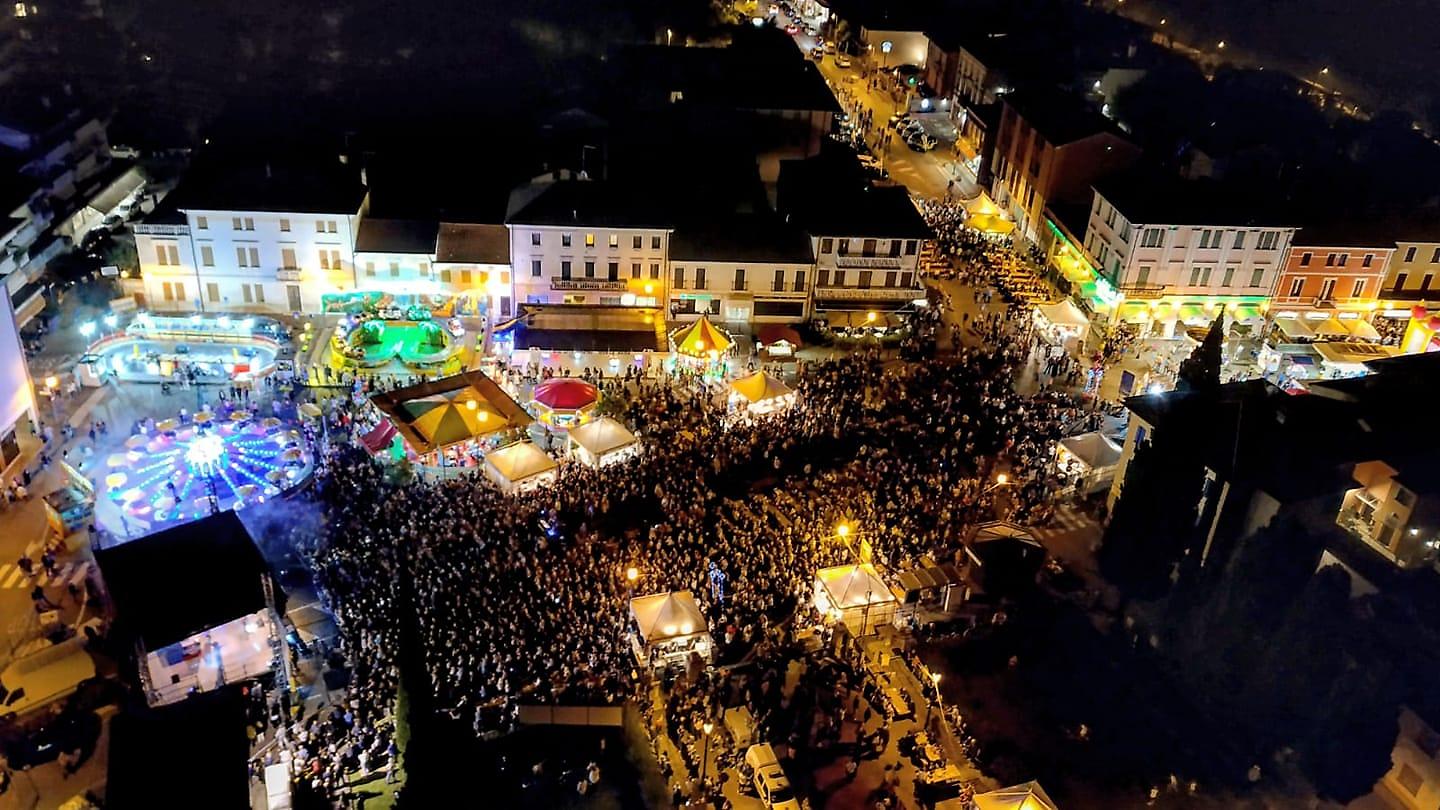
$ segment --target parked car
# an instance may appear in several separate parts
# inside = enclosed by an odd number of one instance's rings
[[[934,149],[938,142],[932,137],[921,131],[912,134],[905,137],[905,143],[912,151],[921,152],[926,152]]]
[[[823,41],[823,47],[826,54],[836,54],[836,43],[832,40]]]
[[[851,58],[847,55],[842,53],[836,55],[834,59],[835,65],[840,68],[847,69],[853,65]]]
[[[814,47],[809,53],[809,58],[818,63],[819,62],[823,61],[824,51],[821,47]]]
[[[752,773],[753,782],[761,800],[772,810],[799,810],[800,806],[795,793],[778,761],[771,746],[763,743],[749,747],[746,753],[745,761]]]
[[[45,648],[17,660],[0,672],[0,718],[23,716],[75,692],[83,681],[96,677],[95,662],[85,647],[86,639],[80,635]]]

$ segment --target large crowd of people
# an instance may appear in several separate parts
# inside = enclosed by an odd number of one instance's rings
[[[519,494],[504,494],[476,477],[438,482],[402,481],[358,449],[342,448],[329,460],[316,491],[325,515],[322,531],[301,545],[337,618],[352,671],[347,723],[324,725],[330,732],[357,737],[341,747],[383,747],[397,681],[397,647],[407,620],[439,711],[472,725],[477,734],[511,728],[520,703],[613,702],[632,696],[643,679],[628,642],[628,596],[675,590],[693,591],[724,655],[734,655],[777,623],[807,610],[814,571],[852,559],[848,542],[864,538],[884,568],[903,571],[925,554],[954,560],[967,529],[994,514],[998,495],[1019,518],[1042,506],[1053,483],[1049,464],[1052,442],[1086,412],[1062,394],[1017,395],[1010,382],[1030,351],[1025,333],[1002,328],[1000,341],[938,359],[901,363],[869,350],[810,367],[799,384],[797,403],[784,412],[737,422],[708,388],[645,378],[605,386],[611,407],[641,435],[645,450],[635,459],[597,469],[566,462],[555,485]],[[999,463],[1012,484],[1001,490],[991,484]],[[313,776],[317,787],[332,783],[323,767]],[[855,529],[847,541],[836,534],[841,522]]]

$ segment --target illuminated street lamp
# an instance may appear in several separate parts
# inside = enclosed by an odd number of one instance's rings
[[[112,329],[116,328],[118,321],[118,317],[112,313],[104,316],[103,320],[107,328]]]
[[[639,573],[638,568],[631,566],[625,570],[625,576],[628,582],[633,583],[638,579]]]
[[[930,674],[930,680],[935,688],[936,694],[935,703],[940,703],[943,717],[943,704],[939,688],[939,683],[942,676],[940,672],[933,670]],[[927,731],[930,724],[930,717],[932,704],[927,704],[927,710],[925,724]]]
[[[1008,476],[1004,473],[998,473],[995,480],[996,485],[1001,486],[1005,486],[1008,482]]]
[[[95,333],[97,326],[94,321],[87,321],[79,325],[78,330],[83,337],[89,338]]]
[[[708,751],[711,734],[714,728],[713,723],[708,719],[702,723],[702,729],[704,733],[705,739],[702,755],[702,769],[700,783],[702,792],[704,791],[708,772]]]

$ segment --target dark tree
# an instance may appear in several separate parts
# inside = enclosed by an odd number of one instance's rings
[[[1176,390],[1183,391],[1213,391],[1219,388],[1222,363],[1222,350],[1224,339],[1224,312],[1221,310],[1212,324],[1204,340],[1180,366],[1178,371]]]
[[[1158,440],[1138,445],[1127,469],[1124,487],[1106,531],[1100,555],[1102,570],[1106,577],[1130,597],[1149,599],[1163,595],[1169,588],[1193,537],[1193,517],[1204,469],[1180,444]]]
[[[1369,793],[1392,765],[1391,753],[1396,742],[1401,701],[1401,690],[1393,668],[1384,661],[1369,660],[1362,662],[1351,660],[1347,669],[1334,683],[1327,699],[1310,707],[1309,714],[1316,722],[1303,748],[1303,769],[1321,797],[1344,804]]]

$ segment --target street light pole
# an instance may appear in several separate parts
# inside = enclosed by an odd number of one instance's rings
[[[702,753],[702,766],[700,784],[702,795],[706,792],[706,781],[708,773],[708,751],[711,734],[713,730],[713,723],[708,719],[703,722],[702,727],[704,734],[704,741]]]

